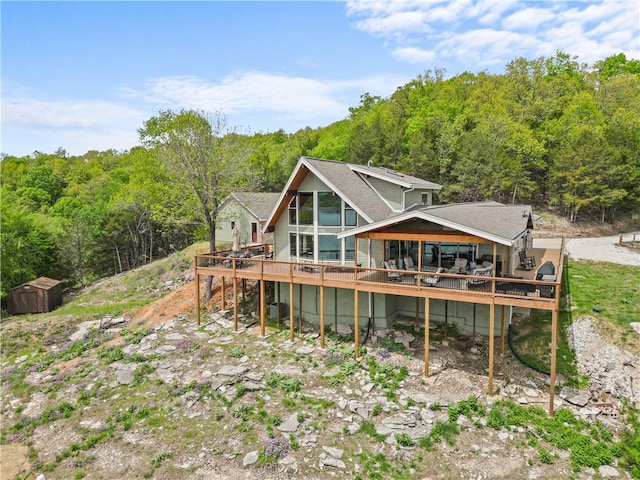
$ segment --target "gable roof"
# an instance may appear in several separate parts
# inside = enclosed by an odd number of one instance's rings
[[[62,283],[61,281],[53,279],[46,277],[39,277],[39,278],[32,280],[12,289],[13,290],[26,286],[28,286],[44,290],[48,290]]]
[[[351,164],[343,162],[303,156],[299,160],[276,204],[274,209],[269,218],[265,229],[273,226],[286,207],[285,198],[292,198],[310,171],[335,192],[369,223],[382,221],[395,213],[366,180],[367,174],[407,188],[441,189],[440,185],[410,176],[403,175],[388,169]]]
[[[260,221],[265,221],[269,216],[280,195],[279,193],[249,192],[232,192],[229,196],[234,198],[250,212],[255,217]]]
[[[395,225],[413,220],[421,220],[430,222],[473,235],[501,244],[510,246],[528,230],[533,227],[533,219],[530,205],[504,205],[497,202],[483,202],[428,206],[416,206],[404,212],[381,221],[338,234],[338,238],[341,238]]]

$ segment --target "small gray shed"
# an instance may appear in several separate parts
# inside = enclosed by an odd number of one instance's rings
[[[42,313],[51,311],[62,304],[62,282],[58,280],[45,277],[41,277],[32,281],[26,283],[14,288],[9,292],[7,300],[7,311],[11,314]]]

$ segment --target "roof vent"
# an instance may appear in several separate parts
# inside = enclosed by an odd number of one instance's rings
[[[382,168],[383,171],[388,174],[393,175],[400,177],[404,177],[404,175],[392,169],[388,168]]]

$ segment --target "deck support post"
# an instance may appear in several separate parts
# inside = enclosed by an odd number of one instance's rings
[[[505,341],[505,336],[504,338],[505,330],[505,307],[503,304],[501,307],[501,324],[500,335],[501,339],[500,350],[500,355],[504,355]]]
[[[371,297],[371,334],[375,336],[375,317],[376,319],[375,312],[375,294],[376,293],[372,292],[370,293]]]
[[[200,326],[201,322],[200,303],[200,280],[197,268],[198,259],[195,256],[194,263],[194,272],[195,282],[196,304],[196,308],[197,326]]]
[[[299,324],[299,335],[302,336],[302,288],[302,284],[298,284],[299,302],[299,316],[298,320]]]
[[[277,307],[277,315],[276,313],[277,319],[277,326],[279,331],[281,324],[281,314],[280,310],[281,300],[280,294],[281,296],[280,287],[280,282],[275,282]]]
[[[355,353],[355,358],[359,358],[360,354],[359,353],[359,293],[356,288],[354,291],[354,333],[355,343],[354,347]]]
[[[445,309],[444,328],[444,339],[446,342],[447,338],[447,334],[448,318],[448,300],[445,300]]]
[[[294,307],[294,285],[291,279],[289,284],[290,302],[290,341],[293,342],[294,340],[294,333],[295,317],[294,312],[295,314]]]
[[[260,330],[261,332],[260,334],[263,338],[265,335],[265,283],[264,279],[259,281],[260,287]]]
[[[424,326],[425,330],[424,337],[424,376],[428,378],[429,372],[429,335],[430,333],[429,328],[430,306],[430,299],[427,295],[425,298],[425,322]]]
[[[324,297],[324,286],[320,286],[320,345],[321,349],[325,348],[325,320]]]
[[[222,301],[221,306],[223,311],[226,310],[226,300],[225,277],[223,277],[225,276],[221,277],[221,293]]]
[[[558,318],[559,312],[557,308],[552,311],[551,356],[550,379],[550,390],[549,413],[551,417],[554,413],[554,398],[555,394],[556,372],[557,350],[557,336]]]
[[[321,274],[320,297],[320,345],[321,349],[325,348],[324,336],[325,332],[325,321],[324,288],[324,269],[321,269]]]
[[[494,334],[495,328],[495,304],[492,302],[490,305],[490,313],[489,336],[489,366],[488,393],[489,395],[493,395],[493,386],[494,364],[494,356],[495,338]]]
[[[233,281],[233,287],[234,309],[234,331],[236,331],[237,333],[238,327],[238,279],[237,279],[234,274]]]
[[[338,326],[338,310],[337,293],[338,289],[336,286],[334,289],[334,333],[337,334]]]

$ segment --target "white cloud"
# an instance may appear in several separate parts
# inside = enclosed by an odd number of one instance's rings
[[[515,30],[519,29],[530,30],[534,30],[541,24],[555,18],[555,14],[551,9],[532,8],[528,8],[513,13],[505,18],[502,22],[501,26],[508,30]]]
[[[138,144],[137,128],[141,127],[144,119],[148,117],[143,111],[116,103],[101,101],[86,101],[78,100],[56,101],[33,98],[23,93],[16,95],[11,92],[2,92],[2,152],[18,156],[31,154],[35,150],[50,153],[63,146],[70,154],[78,155],[92,149],[103,150],[111,148],[121,150],[128,149]]]
[[[252,71],[230,75],[218,82],[213,82],[194,77],[174,77],[153,79],[143,90],[127,90],[127,95],[141,99],[148,103],[165,107],[182,107],[213,111],[221,111],[228,114],[250,112],[270,112],[282,115],[310,118],[331,116],[339,118],[348,112],[348,107],[353,104],[352,99],[367,91],[373,94],[390,94],[399,83],[409,80],[395,77],[381,76],[348,80],[322,80]]]
[[[128,149],[138,143],[137,129],[160,109],[190,108],[207,111],[219,111],[228,115],[230,124],[239,125],[252,131],[274,131],[281,128],[291,132],[307,126],[321,126],[346,117],[350,106],[356,105],[362,93],[384,96],[390,95],[398,86],[411,79],[397,76],[375,76],[344,80],[322,80],[252,71],[227,76],[218,83],[195,77],[173,77],[152,79],[144,87],[121,89],[119,94],[135,107],[101,101],[83,101],[72,99],[57,101],[35,99],[24,93],[3,92],[2,119],[2,151],[14,155],[26,155],[35,150],[50,152],[61,146],[74,155],[93,149]],[[21,145],[29,145],[30,151],[22,151]]]
[[[432,62],[438,56],[435,52],[414,47],[404,47],[395,49],[392,54],[397,58],[410,63],[419,63]]]
[[[357,26],[360,30],[375,34],[387,34],[400,35],[406,32],[428,31],[427,20],[423,12],[413,11],[401,12],[393,13],[383,17],[379,17],[369,18],[358,23]]]
[[[362,0],[349,0],[346,5],[347,14],[356,18],[355,28],[385,38],[392,55],[402,61],[414,64],[422,56],[432,62],[449,64],[450,60],[457,61],[464,70],[476,71],[490,65],[503,66],[516,57],[534,58],[541,55],[552,55],[559,50],[578,57],[579,61],[591,64],[612,54],[622,52],[629,58],[638,58],[640,54],[638,39],[640,35],[640,3],[635,0],[597,0],[557,2],[513,0],[480,0],[426,1],[412,0],[391,2]]]

